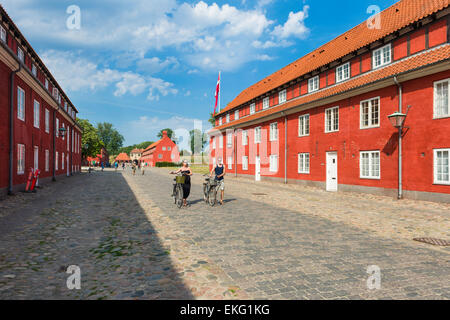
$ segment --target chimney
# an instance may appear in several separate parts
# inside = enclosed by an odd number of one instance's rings
[[[163,134],[163,138],[165,138],[169,135],[167,135],[167,131],[163,131],[162,134]]]

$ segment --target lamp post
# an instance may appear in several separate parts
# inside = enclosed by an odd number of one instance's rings
[[[392,114],[388,116],[388,118],[394,128],[398,129],[398,135],[399,133],[398,142],[398,155],[399,153],[398,160],[398,199],[402,199],[403,197],[402,176],[402,139],[404,124],[405,121],[408,113],[411,106],[409,106],[408,105],[406,114],[403,113],[399,111],[395,112]]]
[[[64,138],[67,130],[66,129],[65,127],[61,127],[60,129],[59,127],[59,131],[62,138]]]

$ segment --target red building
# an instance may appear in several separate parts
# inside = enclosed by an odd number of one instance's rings
[[[379,17],[380,26],[370,26],[365,22],[241,92],[227,107],[216,115],[216,125],[210,134],[211,166],[221,157],[229,170],[236,175],[253,176],[256,180],[271,179],[320,187],[332,191],[353,191],[437,201],[450,202],[449,160],[450,156],[450,103],[449,99],[450,71],[450,15],[449,0],[402,0],[381,13]],[[388,117],[397,112],[407,115],[401,136]]]
[[[81,129],[76,123],[77,110],[39,57],[14,23],[4,9],[0,5],[0,110],[1,114],[0,121],[0,195],[22,189],[27,179],[31,167],[40,169],[40,184],[44,183],[50,179],[81,171]]]
[[[168,136],[166,131],[163,131],[163,138],[156,142],[152,144],[144,150],[140,159],[140,162],[148,165],[153,167],[158,162],[179,162],[180,158],[177,146]]]

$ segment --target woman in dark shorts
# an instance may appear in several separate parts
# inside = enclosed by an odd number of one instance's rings
[[[194,175],[193,174],[191,169],[188,163],[185,159],[182,164],[182,168],[181,168],[176,171],[171,172],[171,174],[175,174],[182,173],[182,175],[186,177],[185,182],[183,185],[183,198],[184,206],[187,206],[187,199],[190,193],[191,185],[190,176]]]

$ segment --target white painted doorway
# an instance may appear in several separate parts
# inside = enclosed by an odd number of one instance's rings
[[[257,182],[261,181],[261,164],[260,157],[258,156],[256,156],[255,161],[255,181],[257,181]]]
[[[326,189],[327,191],[336,192],[338,191],[338,161],[337,152],[327,152],[326,157]]]

